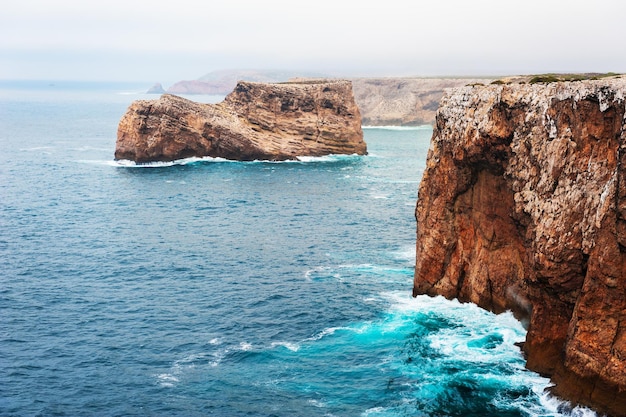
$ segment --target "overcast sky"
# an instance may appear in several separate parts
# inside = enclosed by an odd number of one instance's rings
[[[87,1],[81,0],[6,0],[0,8],[0,79],[48,79],[160,81],[165,84],[184,79],[195,79],[213,70],[241,68],[260,69],[313,70],[337,75],[368,76],[498,75],[552,72],[626,72],[626,0],[435,0],[427,1],[391,0],[375,1],[317,0],[313,1],[245,0],[178,0],[174,1],[130,0]]]

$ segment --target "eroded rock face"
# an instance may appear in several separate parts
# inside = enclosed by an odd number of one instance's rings
[[[626,148],[625,115],[626,79],[545,84],[522,84],[463,87],[449,91],[441,102],[416,209],[417,227],[417,253],[413,294],[437,294],[472,302],[496,312],[510,309],[529,324],[525,350],[529,368],[551,376],[556,385],[555,392],[567,399],[589,405],[615,416],[626,416]]]
[[[298,156],[320,156],[330,154],[366,154],[366,148],[361,127],[361,117],[353,97],[351,83],[347,81],[310,81],[308,82],[267,84],[263,83],[240,82],[232,93],[227,96],[223,102],[216,104],[202,104],[171,95],[164,95],[158,100],[141,100],[133,102],[119,123],[115,158],[135,161],[141,163],[155,161],[168,161],[195,156],[209,156],[240,160],[279,160],[292,159]]]

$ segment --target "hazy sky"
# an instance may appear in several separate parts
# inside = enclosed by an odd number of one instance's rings
[[[213,70],[237,68],[311,70],[340,75],[414,75],[497,75],[548,72],[626,72],[626,1],[622,0],[417,0],[350,1],[342,0],[289,1],[269,0],[178,0],[174,1],[130,0],[85,1],[81,0],[6,0],[0,9],[0,79],[54,79],[160,81],[165,84],[184,79],[195,79]]]

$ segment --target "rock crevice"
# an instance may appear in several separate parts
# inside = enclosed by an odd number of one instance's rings
[[[417,251],[414,294],[441,295],[475,303],[496,313],[510,309],[529,324],[525,350],[529,368],[551,376],[556,385],[555,392],[567,399],[589,405],[615,416],[626,416],[626,183],[625,179],[626,141],[626,80],[617,78],[598,81],[472,86],[450,90],[442,99],[416,207],[417,229]]]

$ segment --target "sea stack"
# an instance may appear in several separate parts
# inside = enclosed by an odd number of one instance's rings
[[[146,94],[163,94],[166,92],[162,86],[162,84],[160,83],[156,83],[146,91]]]
[[[528,323],[527,341],[524,345],[528,368],[550,376],[555,384],[554,392],[563,398],[586,405],[613,416],[626,416],[626,127],[625,118],[626,78],[614,78],[601,80],[460,87],[447,92],[438,110],[425,173],[421,182],[416,210],[417,228],[417,251],[413,294],[441,295],[477,304],[495,312],[511,310]]]
[[[219,104],[201,104],[177,96],[166,94],[155,100],[141,100],[133,102],[119,122],[115,158],[143,163],[157,161],[170,161],[190,157],[220,157],[235,160],[283,160],[294,159],[300,156],[321,156],[331,154],[366,154],[367,150],[363,137],[360,112],[355,103],[350,81],[336,80],[312,80],[299,82],[269,83],[239,82],[233,91]]]

